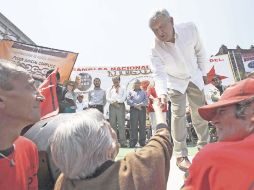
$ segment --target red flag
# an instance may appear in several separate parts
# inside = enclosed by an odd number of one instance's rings
[[[213,66],[207,74],[207,78],[208,84],[212,82],[212,79],[216,76],[221,80],[226,79],[224,78],[228,78],[228,77],[216,74],[214,66]]]
[[[59,111],[59,107],[58,102],[56,90],[57,83],[56,74],[58,69],[55,69],[45,80],[39,87],[39,90],[41,93],[45,98],[45,100],[40,104],[41,114],[41,119],[43,119],[57,115]]]

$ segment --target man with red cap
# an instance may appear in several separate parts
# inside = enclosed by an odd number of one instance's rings
[[[254,189],[254,107],[254,79],[249,78],[239,82],[227,88],[222,95],[218,102],[201,107],[198,111],[202,118],[213,123],[217,130],[219,142],[208,145],[197,154],[193,160],[193,162],[189,170],[189,175],[185,183],[186,189],[204,190],[217,189],[226,189],[235,190],[244,189],[249,190]]]

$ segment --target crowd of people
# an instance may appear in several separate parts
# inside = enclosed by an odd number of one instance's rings
[[[135,148],[138,142],[140,146],[145,146],[147,139],[147,115],[148,113],[152,132],[155,135],[156,123],[156,119],[152,105],[153,99],[158,98],[154,86],[154,81],[145,81],[147,86],[141,85],[140,79],[135,79],[131,90],[127,92],[126,88],[121,86],[120,76],[112,77],[112,87],[106,90],[101,89],[101,82],[100,78],[94,78],[93,83],[95,88],[87,92],[87,100],[84,100],[84,94],[79,91],[75,91],[75,87],[76,85],[74,81],[66,81],[64,86],[62,87],[58,84],[58,88],[62,89],[57,91],[60,110],[59,113],[73,113],[82,111],[91,108],[97,109],[104,114],[117,134],[120,144],[122,148],[126,147]],[[130,115],[129,119],[130,127],[126,126],[126,112]],[[168,110],[167,105],[162,112],[166,121],[166,113]],[[107,102],[109,106],[107,111],[105,111],[105,106]],[[126,137],[127,129],[129,133],[129,138]],[[47,75],[52,72],[54,70],[50,70]],[[60,77],[59,72],[56,78]],[[129,109],[126,109],[126,104]]]
[[[182,188],[188,190],[231,189],[254,189],[254,157],[252,153],[254,146],[254,80],[251,76],[226,88],[219,98],[213,104],[205,105],[204,85],[208,83],[205,68],[206,56],[196,26],[192,23],[175,25],[173,19],[167,10],[163,9],[155,12],[149,20],[149,26],[155,35],[155,43],[152,49],[151,64],[155,84],[151,83],[146,90],[142,89],[140,80],[135,80],[133,88],[129,93],[120,84],[120,77],[112,78],[113,86],[106,91],[100,88],[101,82],[99,78],[94,79],[94,90],[89,92],[89,109],[84,110],[77,102],[82,103],[82,95],[75,93],[75,83],[68,81],[63,88],[59,83],[56,87],[61,113],[55,117],[40,121],[40,102],[45,100],[39,90],[35,88],[33,79],[22,67],[0,59],[0,189],[11,190],[45,189],[45,185],[38,187],[38,173],[39,183],[44,185],[53,184],[55,190],[79,190],[83,189],[128,190],[140,189],[163,190],[167,189],[167,183],[170,170],[170,161],[174,150],[177,166],[186,173],[186,178]],[[185,123],[186,105],[188,99],[193,124],[198,138],[197,147],[199,151],[191,163],[188,157],[188,151],[186,143],[187,132]],[[130,107],[130,147],[134,147],[139,142],[141,148],[126,155],[123,159],[115,161],[119,148],[128,146],[125,134],[124,124],[125,118],[125,100]],[[148,104],[152,105],[151,116],[155,118],[153,125],[154,134],[146,145],[145,138],[145,116]],[[206,145],[208,141],[208,121],[216,127],[219,142]],[[169,99],[171,103],[171,131],[167,125],[165,113]],[[107,100],[109,103],[109,123],[105,118],[102,113]],[[25,126],[37,123],[29,129],[24,137],[20,136],[21,131]],[[81,108],[77,112],[78,104]],[[172,134],[173,144],[170,142]]]

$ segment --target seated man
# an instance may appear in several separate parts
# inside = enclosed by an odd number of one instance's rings
[[[40,120],[40,103],[44,98],[37,90],[34,85],[34,81],[30,75],[22,68],[12,63],[7,62],[3,60],[0,60],[0,190],[37,190],[38,188],[37,172],[38,168],[38,152],[34,143],[27,139],[20,136],[21,130],[26,126]]]
[[[217,129],[218,137],[218,143],[209,144],[196,155],[189,170],[189,175],[185,183],[186,189],[193,190],[210,190],[224,189],[237,190],[244,189],[249,190],[254,189],[254,128],[254,79],[246,79],[227,88],[219,100],[215,103],[201,107],[198,111],[202,118],[213,123]]]
[[[154,108],[156,113],[157,121],[157,131],[148,144],[135,152],[128,153],[123,160],[114,161],[118,151],[119,145],[118,145],[116,133],[110,125],[104,118],[102,113],[95,109],[90,109],[77,113],[71,115],[72,118],[67,121],[57,123],[59,125],[51,139],[51,149],[52,157],[56,165],[62,172],[57,181],[55,186],[55,190],[80,190],[84,189],[91,190],[132,190],[151,189],[166,190],[168,176],[172,151],[172,146],[170,142],[170,137],[168,127],[163,119],[162,112],[157,101],[153,104],[157,104]]]

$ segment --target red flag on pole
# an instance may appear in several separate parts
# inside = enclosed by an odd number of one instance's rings
[[[56,74],[58,69],[55,69],[45,80],[39,87],[39,90],[41,93],[45,98],[45,100],[40,104],[41,114],[41,119],[43,119],[57,115],[59,111],[59,107],[58,102],[56,90],[57,83]]]

